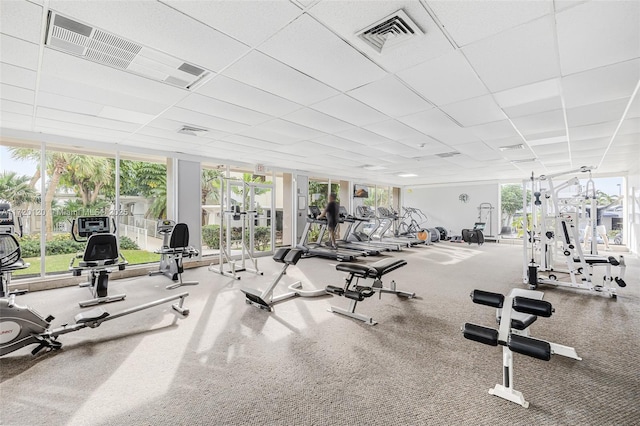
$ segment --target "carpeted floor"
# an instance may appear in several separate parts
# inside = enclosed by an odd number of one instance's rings
[[[400,289],[417,292],[418,298],[407,300],[391,295],[375,296],[359,304],[357,311],[373,316],[380,324],[372,326],[326,311],[331,304],[347,308],[347,300],[329,295],[311,299],[298,298],[278,304],[272,314],[245,305],[240,286],[264,288],[280,267],[268,258],[259,260],[265,276],[244,275],[238,282],[201,268],[185,271],[185,279],[200,281],[200,285],[170,291],[163,288],[170,280],[161,276],[111,281],[111,293],[127,292],[126,300],[105,306],[111,312],[186,290],[190,317],[177,319],[167,304],[61,337],[63,350],[32,356],[27,348],[0,358],[0,423],[4,425],[395,425],[638,425],[640,417],[640,259],[627,255],[627,288],[619,289],[617,300],[564,288],[540,287],[557,311],[551,318],[540,318],[532,327],[532,336],[575,347],[583,361],[555,356],[548,362],[514,354],[515,386],[531,404],[528,409],[487,394],[502,378],[502,350],[463,339],[459,328],[465,321],[495,327],[495,309],[471,303],[469,292],[475,288],[505,293],[514,287],[522,287],[522,248],[517,245],[487,243],[481,246],[443,243],[393,254],[408,261],[408,265],[385,276],[385,284],[394,279]],[[78,311],[77,302],[88,297],[88,289],[72,287],[20,295],[18,302],[55,316],[54,326],[70,322]],[[282,279],[286,284],[301,278],[306,288],[343,284],[343,274],[336,271],[332,260],[304,259]]]

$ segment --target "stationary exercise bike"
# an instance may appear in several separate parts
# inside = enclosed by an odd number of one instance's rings
[[[128,263],[124,257],[119,251],[115,229],[115,221],[106,216],[94,216],[92,217],[79,217],[72,222],[71,232],[73,239],[77,242],[87,242],[84,253],[79,253],[73,257],[69,265],[69,270],[76,276],[80,276],[84,270],[89,270],[88,281],[79,285],[83,287],[90,287],[93,298],[79,303],[80,308],[105,303],[124,300],[127,294],[108,295],[108,281],[112,268],[117,267],[120,271],[124,270]],[[77,222],[77,234],[73,231]],[[77,259],[82,259],[76,266],[75,263]]]
[[[188,226],[183,223],[176,224],[174,220],[158,220],[157,229],[157,233],[163,236],[163,240],[162,247],[154,252],[161,255],[158,271],[153,271],[149,273],[150,276],[159,275],[165,275],[174,281],[179,282],[166,286],[166,289],[174,289],[183,285],[195,285],[200,284],[196,281],[183,281],[181,275],[184,269],[183,264],[183,259],[199,255],[199,251],[189,245],[189,235]]]
[[[86,327],[95,328],[99,326],[104,322],[175,300],[180,301],[172,305],[173,310],[186,317],[190,311],[182,306],[188,293],[179,294],[134,307],[112,314],[99,307],[77,314],[73,324],[65,324],[56,328],[50,328],[51,323],[55,318],[51,315],[44,317],[34,310],[27,306],[21,306],[15,303],[15,294],[0,298],[0,357],[27,346],[37,344],[36,348],[31,351],[33,355],[44,349],[56,350],[62,348],[62,343],[57,340],[58,336],[79,330]],[[29,266],[22,261],[20,247],[16,238],[10,234],[0,234],[0,274],[4,275]],[[88,245],[85,251],[85,262],[94,262],[101,261],[99,254]],[[117,250],[111,254],[118,258]]]

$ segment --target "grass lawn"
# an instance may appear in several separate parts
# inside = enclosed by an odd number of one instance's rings
[[[121,252],[130,265],[157,262],[160,260],[160,255],[158,254],[141,250],[122,250]],[[46,273],[59,272],[68,272],[69,265],[73,255],[71,254],[61,254],[59,255],[52,255],[46,256]],[[12,275],[17,276],[31,274],[39,274],[41,262],[41,257],[33,257],[31,258],[24,258],[24,261],[31,264],[30,268],[16,271]],[[75,264],[77,267],[77,260]]]

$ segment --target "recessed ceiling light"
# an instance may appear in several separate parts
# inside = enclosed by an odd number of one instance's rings
[[[419,176],[417,174],[409,173],[403,173],[396,175],[399,177],[407,178],[408,177],[415,177]]]
[[[518,164],[535,162],[538,159],[534,158],[527,158],[529,159],[525,159],[511,160],[510,163],[514,164]]]

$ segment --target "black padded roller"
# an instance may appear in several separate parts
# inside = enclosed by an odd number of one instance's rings
[[[488,345],[493,346],[498,346],[498,331],[494,329],[490,328],[469,323],[465,323],[463,327],[463,336],[467,339],[471,340]]]
[[[331,294],[335,294],[339,296],[341,296],[343,295],[345,291],[344,288],[340,287],[333,286],[331,285],[327,285],[325,289],[326,292]]]
[[[304,254],[302,250],[298,249],[290,249],[286,255],[284,259],[284,262],[290,265],[295,265],[299,261],[303,254]]]
[[[502,308],[504,300],[504,295],[498,293],[494,293],[476,289],[472,292],[470,296],[473,302],[479,304],[498,308]]]
[[[550,302],[518,296],[513,299],[513,309],[519,312],[539,316],[546,317],[550,317],[553,312],[553,308]]]
[[[283,263],[285,262],[285,258],[290,250],[290,248],[280,248],[274,253],[273,258],[273,260],[279,263]]]
[[[551,348],[549,342],[514,334],[510,334],[507,346],[511,351],[515,352],[546,361],[550,360],[551,356]]]

